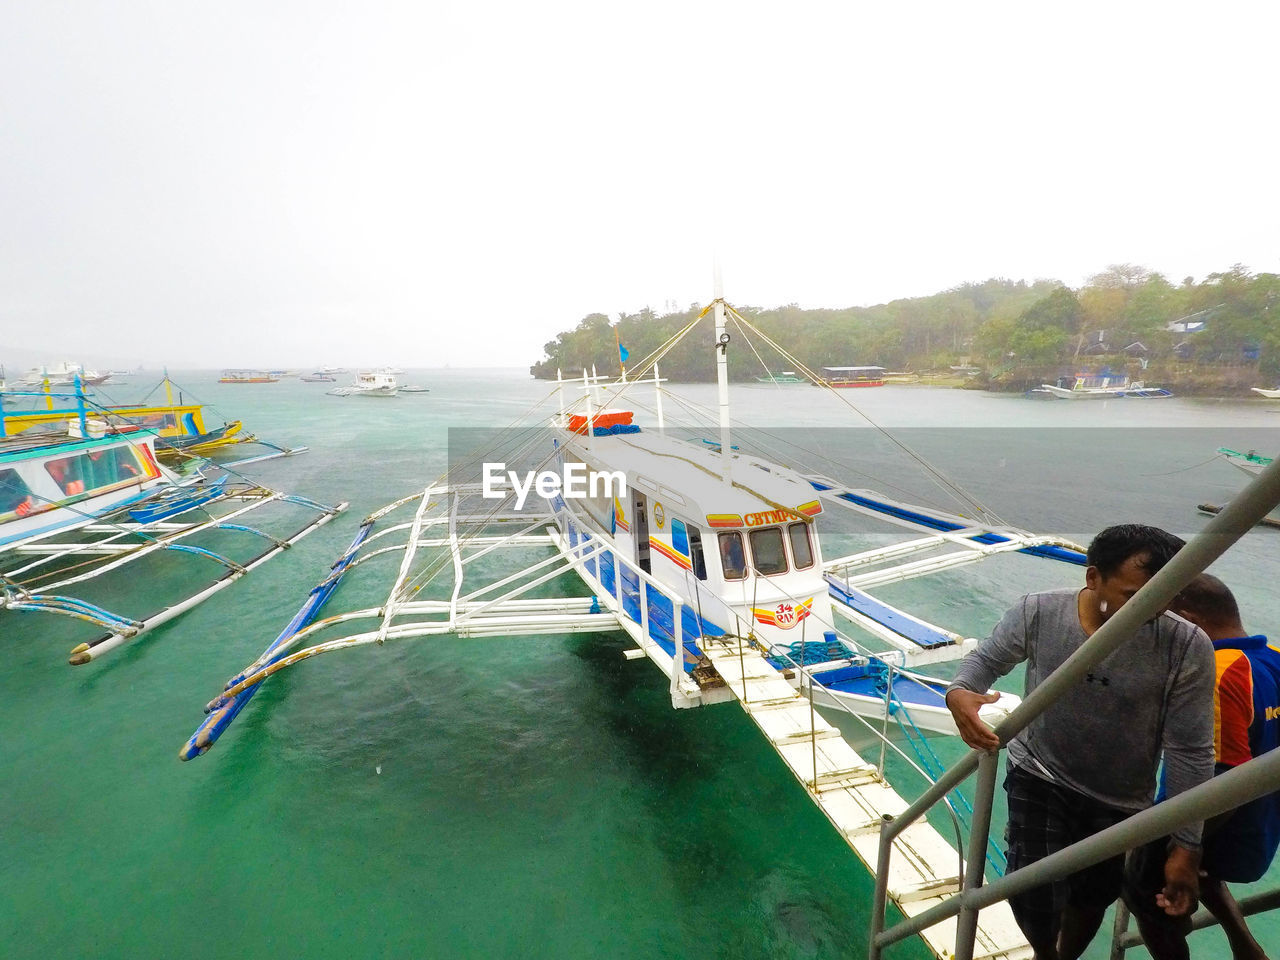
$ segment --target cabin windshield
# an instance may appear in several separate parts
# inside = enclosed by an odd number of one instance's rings
[[[151,475],[141,464],[133,450],[126,446],[116,446],[108,449],[85,451],[73,456],[54,459],[46,462],[45,469],[65,495],[72,496],[94,491],[137,480],[144,475]]]
[[[807,523],[797,522],[788,525],[788,535],[790,540],[793,563],[796,569],[806,569],[814,564],[810,537]]]
[[[787,572],[788,567],[781,528],[769,527],[750,531],[749,537],[751,545],[753,564],[757,572],[766,576],[779,575]]]
[[[741,534],[736,532],[721,532],[719,536],[719,549],[723,576],[725,580],[743,580],[746,575],[746,567],[745,554]]]

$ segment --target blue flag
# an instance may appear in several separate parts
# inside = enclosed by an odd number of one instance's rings
[[[619,344],[619,353],[620,361],[623,363],[627,362],[629,356],[629,352],[625,346]]]

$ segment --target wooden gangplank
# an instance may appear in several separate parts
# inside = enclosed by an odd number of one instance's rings
[[[703,638],[698,643],[738,701],[826,817],[874,875],[877,865],[880,828],[883,817],[900,815],[909,805],[883,779],[874,765],[862,759],[842,737],[839,730],[826,721],[749,642],[739,637]],[[908,917],[924,912],[960,889],[960,854],[935,828],[923,820],[908,827],[894,842],[887,896]],[[1001,902],[980,911],[974,960],[1030,960],[1034,954],[1016,924],[1007,903]],[[926,929],[920,936],[935,955],[942,960],[953,956],[957,922],[953,918]]]

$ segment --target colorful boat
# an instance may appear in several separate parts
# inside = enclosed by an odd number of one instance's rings
[[[152,437],[97,434],[77,430],[57,436],[45,434],[5,437],[0,443],[0,549],[35,537],[83,526],[116,508],[145,499],[146,493],[167,480],[155,458]]]
[[[0,436],[38,433],[50,430],[59,431],[68,420],[86,419],[100,432],[118,432],[145,431],[155,437],[155,454],[161,461],[174,463],[212,456],[238,444],[257,444],[275,451],[271,456],[284,456],[303,452],[306,448],[284,448],[242,433],[243,425],[239,420],[226,421],[216,426],[207,425],[205,418],[205,403],[185,402],[180,387],[177,401],[174,396],[175,384],[166,376],[148,395],[163,387],[165,402],[130,404],[108,404],[100,402],[77,384],[73,392],[53,395],[47,390],[9,394],[10,398],[23,397],[36,403],[36,409],[9,412],[0,405]],[[55,396],[66,402],[59,406],[54,405]]]
[[[880,366],[829,366],[821,368],[827,376],[821,377],[821,383],[826,386],[840,389],[884,386],[886,382],[885,377],[885,368]]]
[[[273,491],[252,482],[225,476],[215,479],[201,472],[181,478],[157,462],[155,435],[139,428],[109,429],[105,420],[88,417],[82,405],[79,416],[63,420],[63,429],[28,430],[0,437],[0,611],[56,613],[91,623],[107,631],[72,649],[70,663],[83,664],[170,620],[228,586],[346,508],[330,507]],[[208,559],[213,574],[208,582],[182,580],[183,595],[146,614],[123,614],[67,593],[67,589],[152,557],[158,560],[166,550]],[[274,503],[273,510],[288,502],[309,514],[304,524],[278,535],[230,521]],[[209,536],[232,534],[262,539],[264,545],[252,556],[235,558],[196,541]],[[0,428],[8,421],[0,409]],[[49,400],[62,396],[43,392]]]
[[[218,383],[230,383],[249,384],[278,382],[279,377],[263,372],[235,370],[225,370],[219,378]]]

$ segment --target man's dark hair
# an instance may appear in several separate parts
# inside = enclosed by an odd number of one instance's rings
[[[1121,524],[1103,529],[1088,546],[1087,563],[1097,568],[1102,577],[1111,577],[1129,558],[1141,556],[1140,567],[1150,575],[1154,575],[1186,544],[1182,539],[1159,528],[1138,524]]]
[[[1239,620],[1240,614],[1237,602],[1228,587],[1218,578],[1210,574],[1201,574],[1189,583],[1171,602],[1170,608],[1176,612],[1188,611],[1196,614],[1208,623],[1217,624],[1228,624]]]

